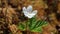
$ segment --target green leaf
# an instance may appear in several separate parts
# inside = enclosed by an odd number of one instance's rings
[[[42,20],[36,20],[36,18],[32,18],[31,20],[30,18],[29,25],[29,30],[33,32],[41,32],[42,30],[42,26],[44,26],[48,23],[46,21]]]
[[[24,31],[26,28],[24,24],[20,23],[18,27],[20,30]]]
[[[30,19],[29,20],[22,24],[21,22],[19,25],[19,29],[23,31],[27,30],[26,29],[26,27],[27,27],[29,31],[34,32],[42,32],[43,28],[42,30],[42,27],[47,25],[49,23],[47,21],[43,20],[37,20],[36,17],[34,17]]]
[[[31,18],[29,21],[29,28],[32,29],[36,23],[36,18]]]
[[[42,32],[42,28],[40,27],[36,28],[34,28],[34,29],[30,31],[32,32]]]
[[[40,20],[38,20],[36,25],[35,28],[39,27],[40,26],[41,28],[42,21]]]

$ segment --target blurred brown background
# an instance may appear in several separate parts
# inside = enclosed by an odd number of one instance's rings
[[[7,31],[8,33],[5,34],[7,34],[11,31],[14,33],[12,34],[21,34],[22,32],[18,30],[17,25],[19,21],[25,21],[29,19],[25,17],[22,16],[24,16],[22,12],[22,7],[25,7],[23,6],[27,7],[28,5],[32,5],[34,10],[36,10],[34,9],[38,10],[37,18],[40,19],[42,19],[48,21],[49,25],[45,27],[43,27],[43,31],[42,34],[54,34],[52,33],[60,34],[59,32],[60,30],[60,1],[56,0],[0,0],[0,25],[1,23],[0,28],[0,32],[3,33],[3,31]],[[38,33],[30,33],[33,34],[40,34]],[[23,17],[23,18],[22,19],[22,17]],[[57,27],[56,28],[56,26],[57,26]],[[17,33],[17,31],[18,31],[18,32]]]

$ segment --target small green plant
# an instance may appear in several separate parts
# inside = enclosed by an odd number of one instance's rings
[[[23,12],[26,18],[27,17],[30,19],[24,23],[19,23],[19,24],[18,28],[23,31],[26,31],[27,30],[31,32],[42,32],[42,27],[47,25],[48,23],[44,20],[37,20],[35,16],[36,16],[37,12],[37,10],[33,10],[32,5],[29,5],[26,9],[26,7],[21,8],[23,9],[22,13]]]
[[[27,21],[25,22],[27,23],[22,24],[24,23],[20,23],[18,27],[20,30],[25,31],[27,29],[29,30],[27,31],[36,32],[42,32],[42,27],[47,25],[48,23],[46,21],[42,20],[38,20],[34,17],[35,18],[32,18]]]

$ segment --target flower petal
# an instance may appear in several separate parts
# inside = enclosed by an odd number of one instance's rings
[[[27,8],[27,10],[24,6],[23,8],[23,12],[26,17],[30,18],[34,17],[37,13],[37,10],[34,10],[32,13],[32,6],[30,4]]]
[[[27,12],[27,10],[24,6],[23,8],[23,13],[26,14]]]
[[[25,17],[28,17],[28,14],[26,13],[24,13]]]
[[[26,7],[21,8],[24,10],[22,11],[27,11]]]
[[[37,10],[35,10],[31,13],[27,14],[26,18],[27,17],[30,18],[34,17],[37,13]]]
[[[32,18],[33,16],[33,15],[29,13],[25,13],[25,15],[24,13],[25,17]]]
[[[33,10],[31,5],[30,4],[27,8],[28,13],[29,12],[33,12],[31,11]]]
[[[35,10],[30,14],[35,15],[37,14],[37,10]]]
[[[27,14],[29,15],[26,17],[31,18],[34,16],[32,14]]]

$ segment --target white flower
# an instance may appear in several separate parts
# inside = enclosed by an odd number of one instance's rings
[[[23,7],[23,12],[26,17],[30,18],[34,17],[37,13],[37,10],[32,11],[33,9],[31,5],[30,5],[26,8],[27,7]]]

